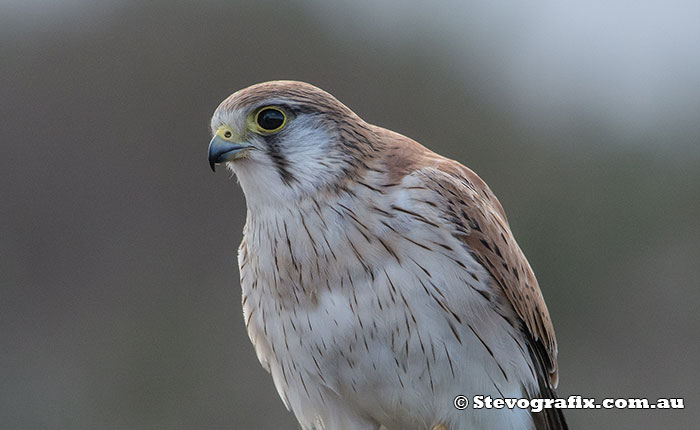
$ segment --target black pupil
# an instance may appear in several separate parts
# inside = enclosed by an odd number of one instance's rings
[[[280,127],[284,122],[284,117],[283,113],[278,110],[274,109],[266,109],[259,113],[257,120],[258,124],[262,129],[269,130],[274,130]]]

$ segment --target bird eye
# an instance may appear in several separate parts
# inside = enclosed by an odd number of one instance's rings
[[[231,131],[227,131],[224,133],[224,137],[226,138],[230,138],[232,135]]]
[[[265,107],[257,113],[255,121],[262,131],[270,133],[278,131],[282,129],[286,123],[287,119],[286,115],[281,109],[274,107]]]

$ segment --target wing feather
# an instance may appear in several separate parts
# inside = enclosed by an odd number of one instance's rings
[[[434,189],[444,197],[444,219],[455,224],[455,236],[459,238],[470,253],[491,275],[520,318],[534,344],[529,347],[545,352],[536,354],[542,361],[541,365],[547,373],[546,377],[549,387],[554,388],[558,385],[557,344],[551,319],[532,268],[514,238],[501,204],[485,182],[472,171],[459,163],[436,154],[409,138],[387,130],[378,128],[377,133],[381,137],[387,151],[386,166],[392,176],[391,180],[397,182],[407,175],[421,175],[426,182],[426,186]]]

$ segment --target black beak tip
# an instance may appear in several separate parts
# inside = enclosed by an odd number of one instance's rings
[[[215,164],[214,160],[210,159],[209,162],[210,166],[212,171],[215,172]]]

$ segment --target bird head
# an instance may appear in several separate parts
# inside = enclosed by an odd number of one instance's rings
[[[378,149],[372,126],[366,123],[330,94],[306,83],[290,81],[273,81],[254,85],[234,93],[222,102],[214,112],[211,122],[212,139],[209,146],[209,162],[213,171],[217,165],[224,164],[236,174],[250,204],[252,200],[278,203],[322,191],[342,187],[344,182],[353,178],[366,166],[366,162]]]

